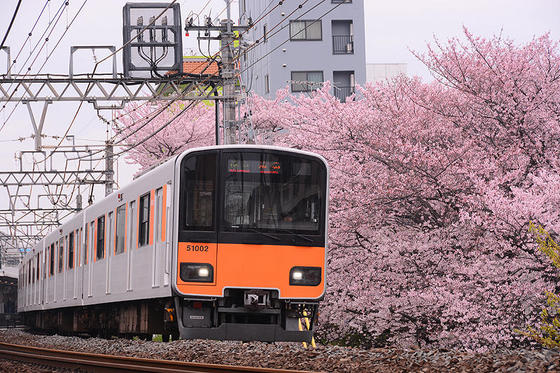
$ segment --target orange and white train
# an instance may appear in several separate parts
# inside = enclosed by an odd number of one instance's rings
[[[328,169],[325,160],[316,154],[285,148],[248,145],[232,145],[192,149],[172,158],[138,178],[129,185],[81,211],[38,243],[25,257],[19,268],[18,310],[29,327],[66,333],[84,333],[103,336],[144,336],[161,333],[165,341],[171,336],[187,339],[202,338],[227,340],[310,341],[316,319],[318,304],[325,294],[328,205]],[[300,327],[303,316],[312,320],[310,329]]]

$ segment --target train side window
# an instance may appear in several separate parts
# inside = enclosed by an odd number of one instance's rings
[[[214,230],[215,223],[214,214],[215,205],[216,171],[216,153],[210,153],[193,156],[188,159],[184,163],[183,179],[186,190],[182,206],[183,210],[186,215],[184,222],[184,227],[189,230],[206,231]]]
[[[62,272],[63,268],[64,256],[64,238],[62,238],[59,240],[58,249],[58,271],[59,273]]]
[[[147,245],[149,241],[149,226],[150,220],[149,222],[150,214],[150,192],[140,197],[139,212],[139,225],[138,230],[139,228],[138,243],[139,247],[142,246]]]
[[[117,208],[116,219],[116,247],[115,254],[119,254],[124,252],[125,248],[125,231],[126,209],[126,205],[124,204]]]
[[[68,237],[68,245],[67,243],[68,251],[68,267],[69,269],[73,269],[74,265],[74,236],[75,238],[74,232],[71,232]]]
[[[129,243],[128,247],[130,251],[134,246],[136,230],[137,225],[136,224],[136,201],[131,201],[129,204],[129,221],[128,225],[129,227],[128,231],[129,237],[128,241]]]
[[[90,258],[87,260],[93,262],[95,251],[95,230],[96,222],[94,221],[90,223],[89,237],[88,244],[90,254],[87,256]]]
[[[53,242],[50,247],[50,263],[49,268],[51,277],[53,274],[54,276],[54,263],[55,249],[55,245]]]
[[[75,232],[77,232],[77,241],[76,239],[77,248],[76,259],[77,257],[78,266],[81,267],[83,263],[81,257],[82,259],[83,243],[83,229],[81,228]]]
[[[107,251],[107,256],[110,256],[114,251],[115,244],[114,225],[114,213],[109,211],[108,216],[108,222],[106,236],[107,234],[107,245],[106,243]]]
[[[83,253],[83,264],[86,265],[88,264],[88,260],[89,234],[89,224],[85,224],[84,241],[83,246],[84,244]]]
[[[105,244],[105,216],[102,216],[97,219],[97,232],[96,253],[96,259],[100,259],[104,258]]]

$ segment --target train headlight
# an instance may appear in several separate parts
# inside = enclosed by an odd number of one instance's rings
[[[303,286],[318,286],[321,282],[321,273],[322,271],[320,267],[303,267],[300,266],[296,267],[292,267],[290,271],[289,281],[290,285]]]
[[[210,272],[208,268],[206,267],[200,267],[198,270],[198,276],[201,278],[206,278],[208,277]]]
[[[213,267],[211,264],[203,263],[180,263],[180,277],[182,281],[187,282],[202,282],[209,283],[213,282]]]

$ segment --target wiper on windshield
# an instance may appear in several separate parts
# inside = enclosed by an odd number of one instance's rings
[[[308,237],[307,237],[302,234],[297,233],[294,231],[290,230],[286,230],[284,231],[290,234],[294,235],[299,238],[305,240],[309,242],[313,242],[313,240]]]
[[[253,228],[244,228],[245,232],[246,231],[257,233],[269,238],[271,238],[277,241],[281,239],[276,236],[272,235],[261,231]]]

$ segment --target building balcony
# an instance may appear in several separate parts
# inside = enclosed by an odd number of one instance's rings
[[[348,97],[355,93],[355,87],[353,86],[333,86],[334,94],[335,97],[342,102],[345,102],[347,97]]]
[[[337,55],[344,54],[354,54],[354,48],[353,35],[333,35],[333,54]]]

